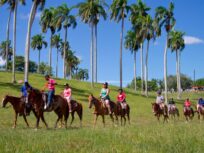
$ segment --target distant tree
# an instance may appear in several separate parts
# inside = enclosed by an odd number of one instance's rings
[[[204,78],[203,78],[196,80],[194,85],[197,86],[204,86]]]
[[[12,52],[11,41],[2,41],[0,44],[0,55],[4,61],[5,59],[6,61],[7,56],[9,60],[11,60]],[[7,53],[7,43],[8,45],[8,56]]]
[[[83,80],[88,80],[89,79],[88,70],[89,69],[79,69],[78,74],[79,79],[85,81]]]
[[[39,66],[39,73],[44,75],[48,74],[52,75],[52,69],[47,63],[41,62]]]

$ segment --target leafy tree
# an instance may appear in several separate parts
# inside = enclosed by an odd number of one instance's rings
[[[7,60],[11,60],[12,52],[11,41],[2,41],[0,44],[0,55],[4,61],[5,60],[6,60],[7,57],[9,59]],[[7,54],[7,46],[8,44],[8,50],[9,48],[8,55]]]
[[[52,68],[47,64],[43,62],[41,62],[39,66],[39,73],[44,75],[48,74],[52,75]],[[51,72],[51,73],[50,74],[50,72]]]

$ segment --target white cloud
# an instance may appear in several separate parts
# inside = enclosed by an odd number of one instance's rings
[[[25,20],[29,19],[29,15],[31,14],[28,13],[26,14],[20,14],[20,19]],[[37,12],[35,18],[38,19],[40,18],[41,14],[41,12]]]
[[[5,64],[5,60],[3,60],[0,56],[0,66],[4,65]]]
[[[184,36],[184,38],[185,44],[189,45],[196,44],[203,44],[204,42],[204,40],[201,39],[196,37],[190,36]]]

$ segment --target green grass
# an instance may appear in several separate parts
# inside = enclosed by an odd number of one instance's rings
[[[4,108],[0,108],[0,152],[35,153],[57,153],[55,152],[64,153],[70,152],[85,153],[116,153],[125,152],[129,153],[133,152],[138,153],[161,153],[165,152],[172,153],[188,153],[203,152],[204,148],[204,122],[199,122],[196,116],[193,121],[186,123],[182,114],[182,104],[183,100],[177,102],[181,115],[179,120],[173,121],[171,120],[168,124],[159,123],[152,114],[151,105],[155,98],[155,93],[151,93],[149,98],[141,97],[138,92],[136,95],[133,90],[125,89],[127,96],[127,100],[131,108],[131,125],[127,125],[124,127],[119,126],[115,127],[108,116],[106,118],[106,126],[104,129],[103,127],[101,118],[99,118],[95,129],[93,126],[93,110],[88,109],[88,103],[87,99],[89,94],[92,93],[97,97],[102,86],[98,83],[93,90],[89,83],[76,81],[75,80],[69,81],[62,80],[57,79],[58,85],[55,92],[60,93],[63,89],[63,85],[66,81],[73,87],[73,97],[82,103],[84,109],[83,120],[83,127],[79,129],[79,118],[76,116],[73,126],[67,129],[67,130],[63,128],[55,130],[52,128],[57,117],[54,113],[45,113],[45,118],[49,125],[50,129],[46,130],[45,126],[40,121],[40,130],[34,131],[35,119],[33,115],[27,117],[31,127],[27,129],[22,117],[18,117],[18,124],[16,129],[12,129],[14,113],[12,107]],[[17,96],[20,96],[20,85],[18,84],[14,85],[10,83],[11,79],[11,73],[0,72],[0,100],[6,94]],[[41,89],[44,84],[44,80],[43,76],[34,74],[35,75],[30,75],[30,83],[35,87]],[[189,97],[195,103],[197,98],[203,95],[203,93],[184,93],[183,98]],[[117,87],[111,86],[111,98],[115,99],[117,92]],[[18,72],[17,76],[17,80],[22,80],[24,75]],[[168,95],[171,97],[175,97],[177,95]]]

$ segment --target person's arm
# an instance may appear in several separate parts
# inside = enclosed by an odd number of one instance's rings
[[[70,87],[70,98],[72,95],[72,91]]]
[[[110,92],[110,89],[107,89],[106,97],[107,96],[108,96]]]
[[[21,96],[23,96],[23,94],[24,90],[23,92],[23,87],[21,87]]]

